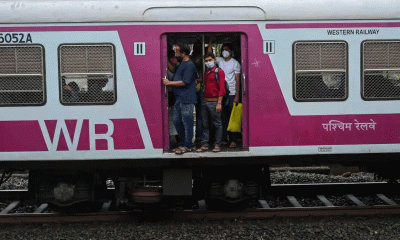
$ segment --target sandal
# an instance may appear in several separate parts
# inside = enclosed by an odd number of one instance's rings
[[[216,145],[212,151],[215,152],[220,152],[221,151],[221,147],[217,146]]]
[[[190,148],[185,147],[181,147],[174,153],[178,155],[179,155],[183,154],[187,152],[191,152],[193,150]]]
[[[177,148],[172,149],[172,153],[173,151],[174,153],[179,150],[180,150],[181,147],[177,147]]]
[[[203,144],[203,146],[197,149],[196,152],[203,152],[208,150],[208,146],[204,146]]]
[[[232,148],[236,148],[237,146],[237,145],[235,142],[231,142],[230,146],[228,147]]]

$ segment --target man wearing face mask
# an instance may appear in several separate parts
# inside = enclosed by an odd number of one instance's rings
[[[222,69],[217,68],[216,61],[214,54],[210,52],[207,52],[204,58],[206,67],[205,76],[205,87],[203,96],[202,109],[203,133],[202,143],[202,147],[196,150],[199,152],[207,151],[209,147],[209,141],[210,137],[209,135],[210,119],[216,128],[215,145],[213,152],[217,152],[221,151],[222,133],[221,113],[222,111],[222,101],[225,94],[225,75]]]
[[[177,56],[182,58],[182,61],[177,68],[172,82],[164,77],[163,84],[167,86],[172,86],[176,100],[173,109],[173,122],[181,140],[180,147],[174,150],[176,154],[182,154],[192,150],[193,127],[194,121],[193,115],[194,111],[194,105],[197,103],[195,81],[197,74],[195,65],[189,56],[190,52],[190,48],[185,44],[178,44],[176,47],[176,52]]]
[[[240,77],[241,67],[238,61],[233,58],[233,45],[229,43],[225,43],[222,47],[222,57],[217,57],[216,62],[221,69],[225,72],[225,79],[229,87],[229,96],[224,104],[224,108],[222,113],[222,117],[223,133],[222,140],[224,143],[228,142],[228,136],[229,138],[231,148],[235,148],[237,145],[237,133],[228,132],[227,129],[233,106],[233,104],[239,103],[240,82]],[[210,41],[208,47],[208,52],[212,52],[213,36],[211,36]]]

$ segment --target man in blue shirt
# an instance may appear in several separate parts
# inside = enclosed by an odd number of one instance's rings
[[[175,49],[177,57],[181,57],[182,61],[177,68],[172,82],[164,77],[163,84],[167,86],[172,86],[176,101],[173,110],[173,121],[181,140],[180,147],[174,151],[177,154],[182,154],[192,150],[193,127],[194,121],[193,115],[194,111],[194,107],[197,101],[195,81],[196,77],[196,67],[192,60],[189,58],[190,48],[184,44],[178,44]]]

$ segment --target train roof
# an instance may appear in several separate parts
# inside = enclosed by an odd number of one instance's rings
[[[216,21],[282,21],[297,20],[301,21],[320,20],[400,20],[400,1],[396,0],[284,0],[201,0],[168,0],[164,1],[160,0],[59,0],[55,1],[45,0],[27,0],[17,1],[1,0],[0,5],[0,24],[37,23],[79,23],[102,22],[193,22]]]

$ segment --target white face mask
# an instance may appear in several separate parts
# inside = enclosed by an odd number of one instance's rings
[[[207,62],[205,63],[206,67],[210,69],[214,67],[215,63],[214,61],[210,62]]]
[[[224,58],[228,58],[230,55],[231,54],[227,51],[225,49],[222,53],[222,55]]]

